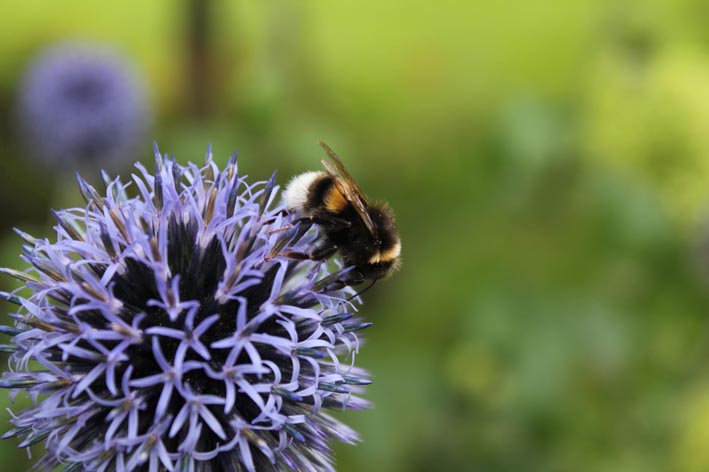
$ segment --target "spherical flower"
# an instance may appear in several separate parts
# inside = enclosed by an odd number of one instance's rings
[[[114,167],[132,157],[146,135],[149,120],[143,83],[129,63],[107,48],[78,44],[61,44],[48,49],[32,62],[20,83],[17,106],[18,128],[30,154],[52,167],[72,167],[82,162]]]
[[[62,465],[67,470],[118,471],[144,470],[155,471],[333,471],[331,441],[356,442],[357,434],[325,411],[332,409],[364,409],[369,404],[358,395],[369,381],[367,372],[353,365],[360,340],[356,333],[369,325],[354,314],[353,289],[342,285],[349,268],[338,268],[335,261],[303,261],[286,258],[280,248],[309,253],[319,244],[317,226],[302,234],[297,218],[276,201],[275,175],[267,182],[250,184],[238,173],[235,156],[220,171],[208,151],[205,166],[181,165],[157,152],[154,176],[139,164],[130,184],[110,180],[104,195],[79,178],[86,207],[57,212],[56,241],[35,238],[18,230],[25,242],[23,258],[33,267],[25,272],[3,268],[3,272],[23,282],[23,288],[2,297],[18,306],[13,327],[0,327],[13,341],[0,348],[11,353],[11,371],[4,373],[0,385],[31,396],[35,405],[13,415],[14,428],[3,436],[21,438],[20,448],[43,442],[47,452],[37,465],[43,471]]]

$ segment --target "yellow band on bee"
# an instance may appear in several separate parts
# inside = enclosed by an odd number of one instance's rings
[[[328,193],[325,201],[325,205],[327,210],[333,213],[337,213],[341,211],[346,207],[348,203],[344,196],[340,192],[334,185]]]

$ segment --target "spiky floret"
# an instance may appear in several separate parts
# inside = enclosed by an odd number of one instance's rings
[[[2,270],[23,282],[23,289],[2,296],[18,306],[15,327],[3,327],[0,332],[12,335],[10,371],[3,374],[1,386],[31,395],[36,405],[15,414],[14,428],[3,436],[21,438],[20,448],[44,441],[48,453],[36,464],[41,470],[63,465],[65,470],[196,470],[201,471],[332,470],[331,439],[354,443],[357,433],[326,413],[325,409],[366,408],[369,404],[357,395],[369,381],[367,372],[352,365],[359,342],[356,332],[370,325],[353,316],[354,307],[346,298],[352,291],[337,282],[347,269],[332,269],[332,264],[270,257],[284,227],[294,219],[276,201],[275,173],[271,180],[250,185],[238,174],[235,157],[220,171],[208,151],[205,166],[181,166],[156,150],[154,176],[139,164],[130,184],[108,179],[105,196],[78,178],[87,207],[57,212],[56,241],[35,238],[18,231],[25,241],[24,258],[33,267],[26,271]],[[295,250],[309,252],[318,239],[316,230],[290,243]]]

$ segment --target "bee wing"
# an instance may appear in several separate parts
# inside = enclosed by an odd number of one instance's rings
[[[376,238],[378,237],[376,229],[367,211],[368,203],[367,198],[348,171],[343,163],[333,150],[324,142],[320,141],[320,145],[326,153],[328,159],[321,161],[327,172],[334,177],[335,184],[347,201],[351,203],[364,223],[371,235]]]

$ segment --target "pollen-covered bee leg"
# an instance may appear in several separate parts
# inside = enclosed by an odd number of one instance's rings
[[[268,235],[283,231],[290,231],[279,239],[274,246],[268,259],[278,256],[280,251],[287,243],[298,242],[307,232],[313,224],[324,226],[328,225],[340,228],[347,228],[352,225],[349,221],[333,217],[305,216],[297,219],[288,225],[268,231]],[[327,256],[321,259],[329,257]],[[316,260],[321,258],[315,258]]]
[[[268,258],[276,257],[284,246],[290,242],[297,242],[310,228],[313,224],[308,220],[304,220],[295,225],[290,225],[290,227],[284,227],[283,230],[289,232],[279,239],[274,245]],[[278,230],[272,230],[272,232],[276,232]]]
[[[267,220],[263,221],[264,226],[268,225],[273,224],[278,216],[284,216],[288,214],[290,212],[286,209],[284,208],[275,212],[273,216]],[[283,228],[286,228],[290,225],[287,226]]]
[[[297,251],[287,251],[275,254],[273,257],[279,256],[299,260],[313,260],[318,261],[327,259],[337,251],[338,247],[335,245],[328,245],[319,248],[310,253],[308,253]]]
[[[339,228],[347,228],[352,225],[349,221],[335,217],[325,216],[303,216],[295,220],[290,224],[283,227],[270,230],[269,234],[281,231],[287,231],[292,232],[285,235],[278,240],[271,251],[266,260],[281,256],[293,259],[305,260],[309,259],[314,260],[323,260],[328,258],[338,250],[337,246],[329,245],[321,247],[309,254],[293,251],[279,252],[289,243],[296,242],[305,235],[312,225],[327,226]]]
[[[280,232],[286,231],[291,229],[293,228],[293,224],[287,224],[287,225],[272,229],[267,231],[267,234],[270,235]]]
[[[269,235],[279,232],[286,231],[290,230],[296,227],[303,227],[301,236],[312,226],[313,222],[312,217],[302,217],[294,220],[290,223],[280,227],[269,230],[267,233]]]

